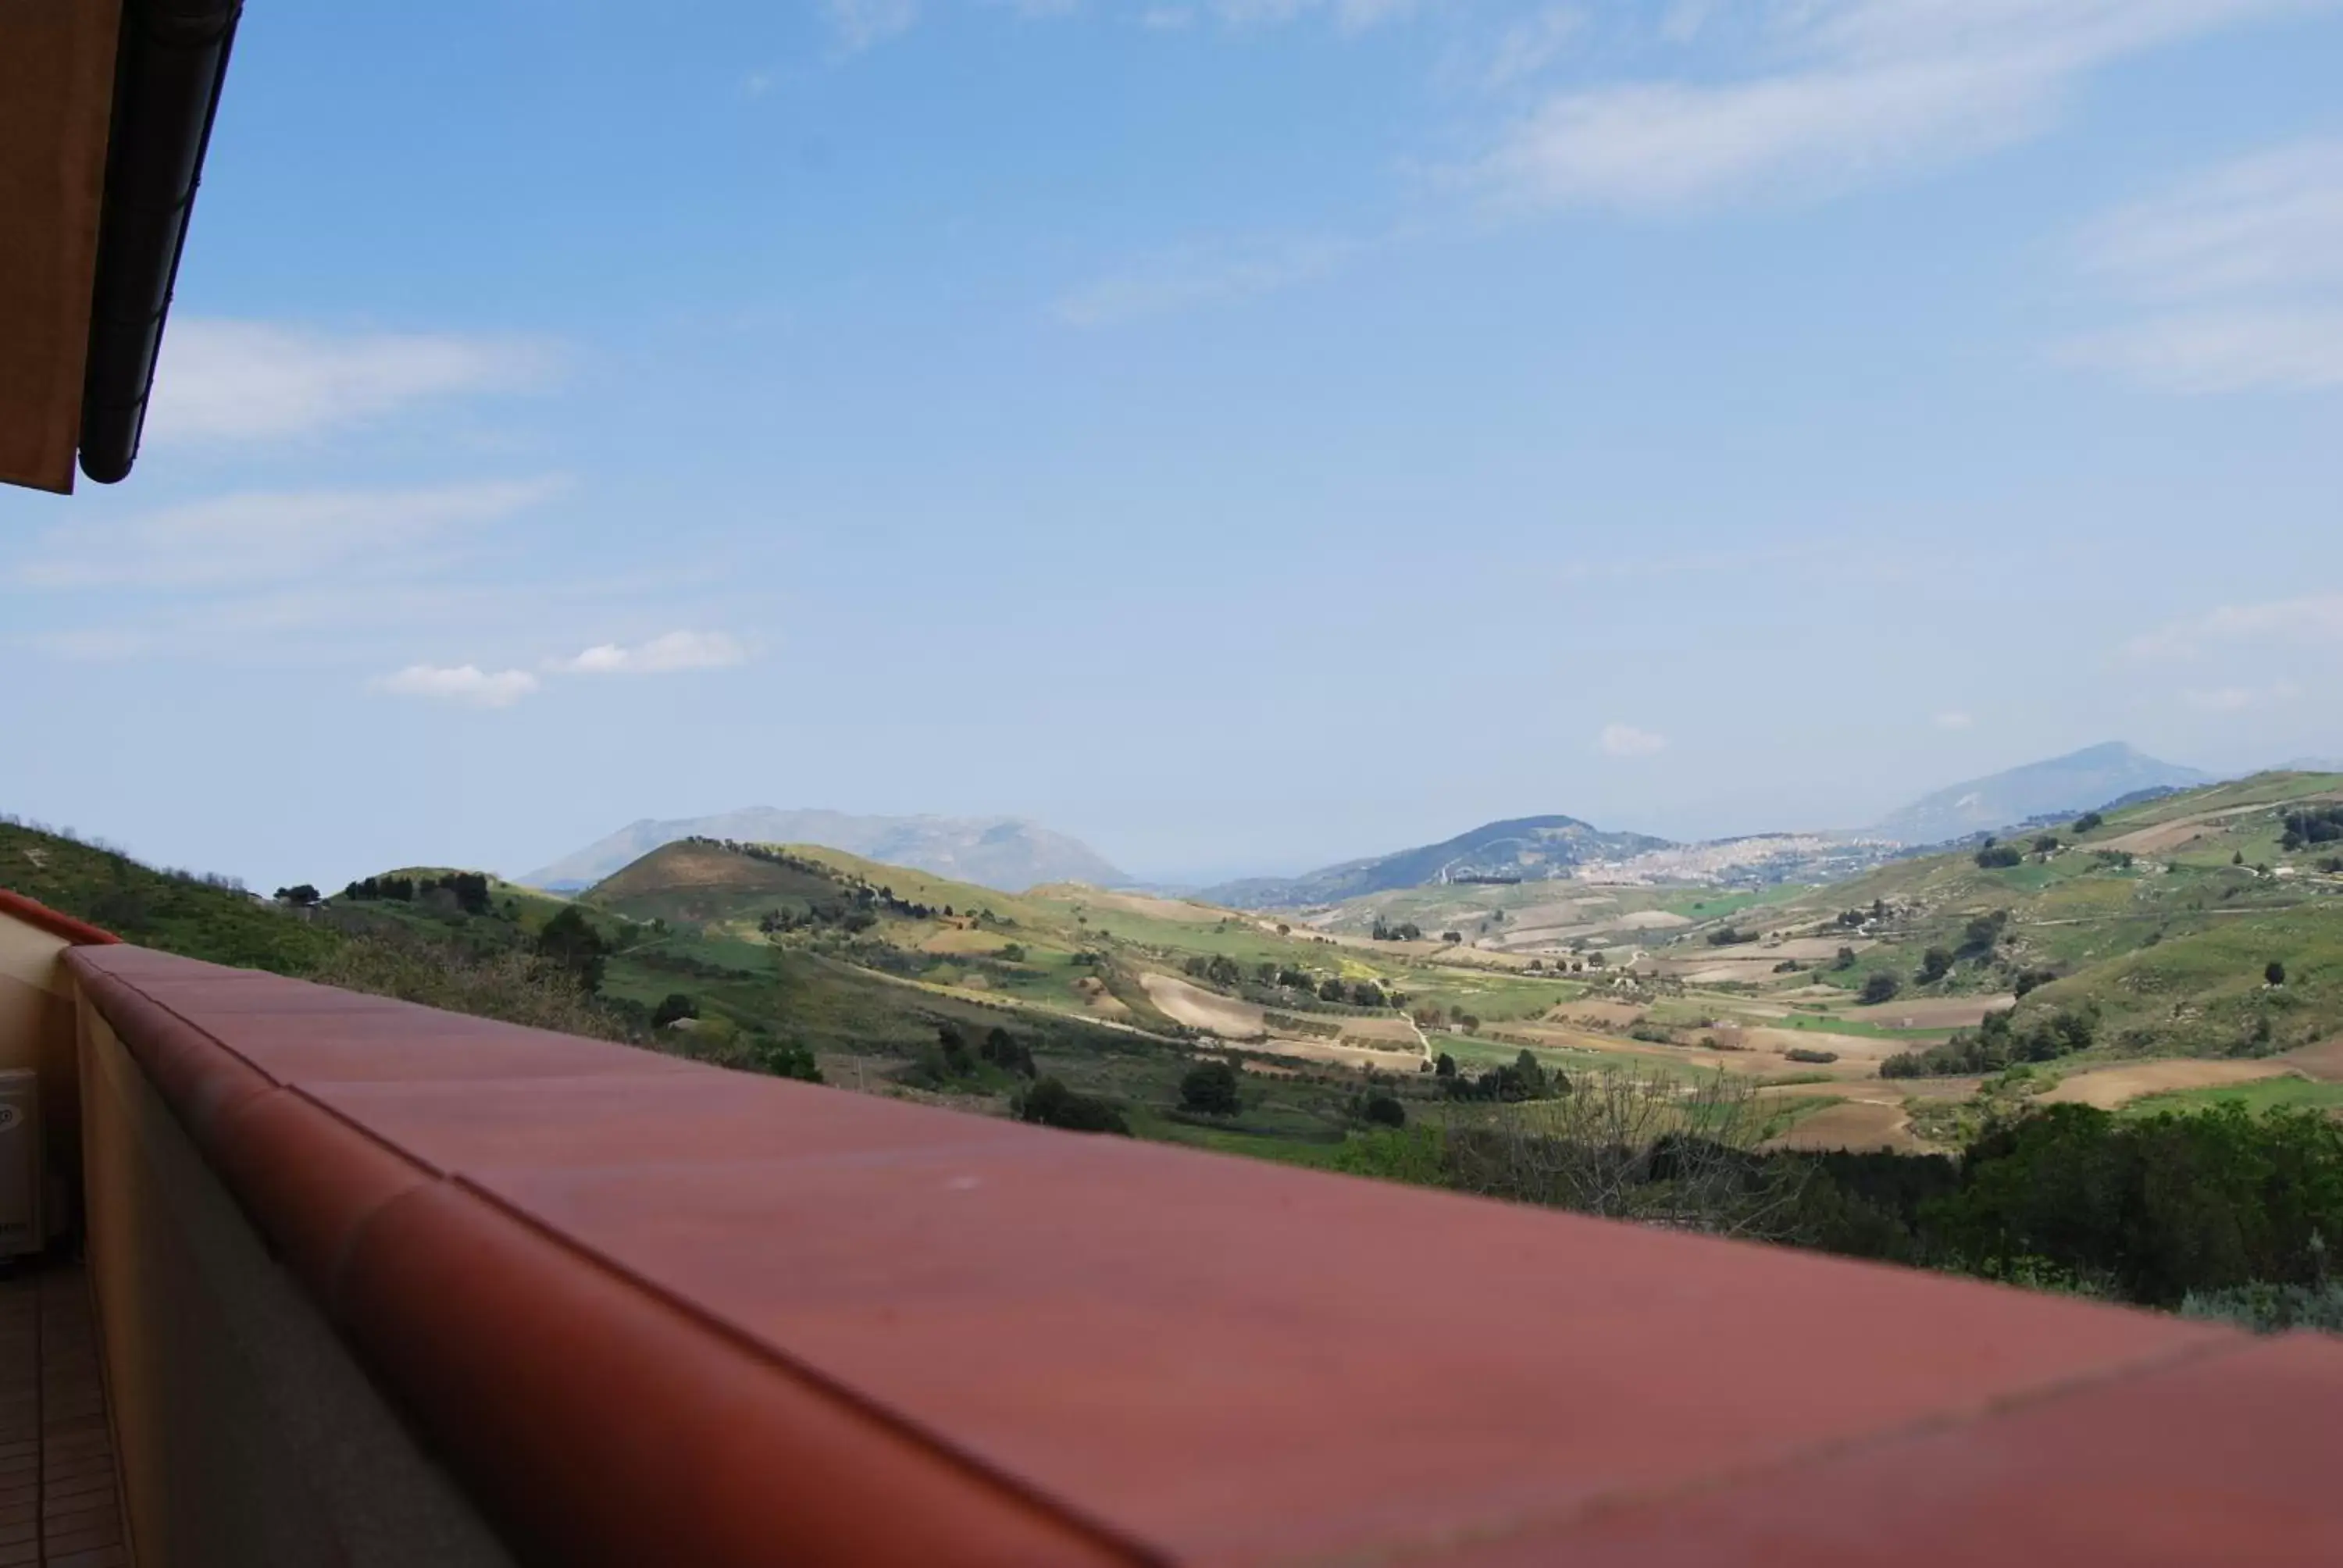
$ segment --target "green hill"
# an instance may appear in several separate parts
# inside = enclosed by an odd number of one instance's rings
[[[1868,996],[1889,1013],[1940,999],[2016,994],[2018,1029],[2066,1013],[2090,1016],[2093,1043],[2082,1061],[2132,1056],[2267,1056],[2343,1034],[2343,838],[2318,841],[2317,833],[2343,834],[2343,776],[2278,773],[2173,795],[2003,842],[1909,859],[1769,909],[1704,922],[1676,934],[1658,956],[1683,970],[1738,954],[1759,960],[1727,991],[1836,1012]],[[1774,950],[1813,951],[1817,942],[1838,944],[1838,957],[1773,967],[1761,962]]]
[[[142,945],[216,963],[298,976],[309,974],[338,950],[342,940],[330,929],[254,896],[231,880],[147,867],[120,853],[54,832],[0,820],[0,885]]]

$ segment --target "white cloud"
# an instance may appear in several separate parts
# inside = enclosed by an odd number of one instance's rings
[[[1060,299],[1053,311],[1061,322],[1081,329],[1105,327],[1202,305],[1263,295],[1323,276],[1336,269],[1360,249],[1355,242],[1324,238],[1306,238],[1229,246],[1193,246],[1168,254],[1122,274],[1096,281]]]
[[[574,657],[549,661],[546,668],[562,673],[585,675],[669,673],[733,667],[746,660],[747,649],[736,639],[723,633],[676,630],[633,647],[608,643],[588,648]]]
[[[826,7],[842,48],[849,52],[858,52],[908,31],[918,21],[919,10],[917,0],[825,0]]]
[[[2221,714],[2240,712],[2288,703],[2298,695],[2298,689],[2289,682],[2280,681],[2265,688],[2230,686],[2208,689],[2189,689],[2179,694],[2183,704],[2200,712]]]
[[[527,389],[548,378],[558,357],[544,344],[447,335],[376,334],[337,336],[260,322],[176,317],[167,330],[156,370],[147,434],[157,442],[251,442],[297,437],[375,418],[427,398]]]
[[[1615,722],[1606,726],[1598,737],[1597,747],[1607,755],[1626,758],[1654,755],[1667,749],[1668,741],[1664,736],[1624,723]]]
[[[2343,286],[2343,139],[2315,139],[2268,149],[2197,174],[2163,195],[2106,216],[2086,230],[2080,247],[2085,266],[2137,297],[2164,300],[2226,297],[2252,289]]]
[[[1412,14],[1417,7],[1418,0],[1212,0],[1212,9],[1225,21],[1236,26],[1283,23],[1318,13],[1331,13],[1341,31],[1355,33]]]
[[[1576,41],[1586,26],[1586,14],[1574,4],[1549,4],[1507,29],[1499,39],[1480,75],[1485,86],[1502,89],[1541,74]]]
[[[2264,15],[2308,7],[2323,0],[1775,0],[1765,32],[1775,66],[1727,82],[1640,82],[1559,92],[1517,125],[1473,173],[1476,182],[1501,204],[1523,206],[1594,205],[1649,210],[1835,190],[1975,155],[2036,135],[2056,120],[2070,89],[2086,75],[2122,56]]]
[[[2156,317],[2127,327],[2073,339],[2060,347],[2056,357],[2064,365],[2108,372],[2147,390],[2181,394],[2213,394],[2266,390],[2311,392],[2343,387],[2343,307],[2324,310],[2195,313]]]
[[[526,670],[513,669],[488,672],[472,664],[443,668],[417,663],[377,679],[372,685],[384,692],[491,709],[508,708],[538,689],[538,678]]]
[[[1936,714],[1932,722],[1938,728],[1948,730],[1966,730],[1975,725],[1974,716],[1966,711],[1949,710]]]
[[[2187,394],[2255,390],[2310,391],[2343,387],[2343,140],[2319,139],[2268,149],[2199,174],[2157,198],[2124,208],[2090,226],[2078,246],[2083,270],[2150,312],[2114,329],[2084,336],[2062,345],[2056,356],[2063,363],[2107,371],[2147,389]]]
[[[2262,644],[2301,648],[2343,643],[2343,594],[2330,593],[2245,605],[2222,606],[2206,614],[2168,623],[2126,643],[2123,652],[2136,659],[2189,658],[2215,647]]]
[[[13,577],[25,587],[55,589],[116,588],[213,590],[297,581],[327,574],[380,574],[413,565],[415,557],[459,527],[498,521],[542,502],[563,487],[558,478],[543,477],[404,490],[341,490],[246,493],[176,507],[113,523],[77,525],[49,533]]]

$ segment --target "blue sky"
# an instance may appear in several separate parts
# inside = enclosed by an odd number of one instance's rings
[[[1859,822],[1946,782],[2109,738],[2225,770],[2343,748],[2343,6],[2309,0],[1765,0],[1637,5],[1493,0],[843,0],[659,6],[471,0],[398,8],[255,6],[240,38],[136,474],[69,499],[0,493],[0,808],[266,886],[427,860],[523,871],[630,819],[761,805],[1033,816],[1166,880],[1293,868],[1436,839],[1493,817],[1555,811],[1674,837]]]

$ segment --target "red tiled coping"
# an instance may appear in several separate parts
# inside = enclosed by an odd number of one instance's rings
[[[29,898],[0,887],[0,916],[10,916],[72,943],[101,945],[117,944],[120,939],[112,933],[54,910]]]
[[[2278,1341],[1974,1283],[1111,1140],[1087,1139],[772,1080],[119,948],[75,950],[67,961],[253,1219],[525,1558],[570,1563],[2343,1563],[2343,1343]]]

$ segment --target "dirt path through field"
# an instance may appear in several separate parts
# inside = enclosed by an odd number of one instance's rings
[[[2280,1059],[2314,1081],[2328,1082],[2343,1082],[2343,1035],[2332,1040],[2290,1052]]]
[[[1901,1153],[1928,1152],[1928,1148],[1911,1133],[1909,1120],[1901,1106],[1862,1101],[1847,1101],[1806,1116],[1786,1133],[1765,1146],[1770,1149],[1869,1151],[1885,1149]]]
[[[1215,993],[1171,976],[1150,973],[1141,975],[1141,983],[1153,1004],[1174,1021],[1205,1031],[1247,1050],[1313,1061],[1399,1072],[1413,1072],[1430,1057],[1422,1034],[1403,1020],[1400,1025],[1413,1040],[1395,1034],[1389,1049],[1375,1049],[1322,1040],[1289,1038],[1271,1032],[1264,1008]],[[1377,1020],[1329,1020],[1339,1022],[1373,1025],[1384,1022]]]
[[[2136,1063],[2072,1075],[2038,1098],[2045,1103],[2079,1103],[2112,1110],[2144,1095],[2183,1090],[2226,1086],[2293,1073],[2294,1068],[2282,1059],[2245,1061],[2174,1059]]]

